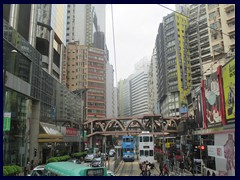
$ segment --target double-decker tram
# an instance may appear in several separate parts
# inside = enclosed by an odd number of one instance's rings
[[[122,139],[122,143],[123,161],[134,161],[134,137],[130,135],[126,135],[128,136],[123,136]]]
[[[148,131],[142,131],[138,136],[138,141],[139,148],[138,146],[139,152],[139,163],[145,162],[147,161],[152,164],[153,167],[154,165],[154,139],[152,134]]]

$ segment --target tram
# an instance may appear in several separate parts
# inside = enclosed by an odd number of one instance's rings
[[[122,139],[122,149],[123,155],[122,153],[123,157],[122,155],[123,158],[123,161],[134,161],[134,137],[130,135],[126,135],[128,136],[123,136]]]
[[[154,138],[152,134],[148,131],[142,131],[138,136],[138,142],[139,158],[139,163],[141,163],[145,161],[148,161],[148,163],[151,163],[153,167],[154,165]]]

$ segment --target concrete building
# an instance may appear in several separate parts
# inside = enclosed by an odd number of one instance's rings
[[[156,49],[155,47],[152,54],[151,63],[149,68],[148,81],[148,109],[150,114],[159,114],[158,103],[157,85],[157,58]]]
[[[157,97],[158,103],[158,108],[160,112],[165,111],[163,108],[161,111],[160,103],[161,105],[167,95],[167,85],[166,70],[165,53],[164,34],[163,23],[161,23],[159,24],[158,33],[156,38],[156,42],[155,44],[156,48],[157,64],[157,74],[158,78],[157,89],[158,99]]]
[[[106,117],[106,79],[105,81],[106,73],[106,63],[104,59],[104,50],[99,49],[83,45],[79,45],[76,41],[75,43],[68,43],[66,50],[67,52],[66,67],[66,75],[67,73],[66,84],[70,91],[86,90],[86,110],[85,114],[87,119],[92,118],[102,117]]]
[[[190,17],[188,31],[189,48],[191,65],[191,89],[193,90],[200,85],[200,80],[205,78],[208,74],[216,71],[216,69],[220,64],[222,65],[226,63],[226,53],[228,57],[235,53],[235,4],[195,4],[183,5],[179,4],[177,10],[180,14],[181,8],[185,13],[184,14]]]
[[[80,45],[86,45],[93,46],[98,48],[103,49],[105,45],[105,4],[68,4],[67,19],[67,35],[66,33],[67,42],[73,42],[78,41]],[[99,44],[99,40],[102,43],[104,44]]]
[[[187,40],[187,35],[188,21],[186,17],[177,13],[171,13],[163,18],[163,23],[159,28],[159,33],[157,39],[160,43],[157,42],[157,55],[159,64],[159,92],[160,112],[165,116],[179,116],[183,113],[187,113],[187,100],[186,98],[190,91],[190,63]],[[161,88],[160,84],[167,85],[166,88]],[[166,69],[166,71],[162,70]]]
[[[125,116],[131,116],[131,112],[130,99],[130,86],[129,77],[128,79],[120,80],[118,83],[118,116],[122,117]]]
[[[113,72],[114,74],[113,67],[113,66],[108,63],[110,62],[107,62],[106,65],[106,95],[107,93],[106,100],[106,115],[107,119],[109,116],[109,118],[114,117],[115,108],[114,97],[114,90],[113,86],[114,82],[113,76],[114,78]]]
[[[150,61],[146,58],[144,58],[138,62],[135,66],[135,68],[136,72],[131,76],[129,80],[130,84],[130,98],[131,116],[141,115],[143,114],[147,114],[149,113],[148,106],[148,76]]]
[[[135,72],[126,79],[119,81],[118,86],[118,98],[119,112],[119,116],[133,116],[145,114],[149,113],[148,104],[148,79],[149,67],[150,61],[145,57],[137,63],[135,65]]]

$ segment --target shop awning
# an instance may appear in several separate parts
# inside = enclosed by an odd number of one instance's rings
[[[56,125],[47,123],[40,122],[40,126],[43,128],[44,132],[45,133],[40,133],[38,137],[38,142],[63,142],[63,136],[59,130],[58,129]]]

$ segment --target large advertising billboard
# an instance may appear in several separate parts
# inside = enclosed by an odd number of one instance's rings
[[[226,111],[226,120],[235,119],[235,59],[233,59],[225,65],[222,69],[223,87],[224,91],[225,113]]]
[[[219,84],[217,74],[217,72],[213,73],[204,80],[204,93],[205,97],[204,100],[206,104],[205,108],[206,110],[207,125],[208,127],[212,127],[222,125],[222,108],[224,107],[221,107],[220,96]]]

